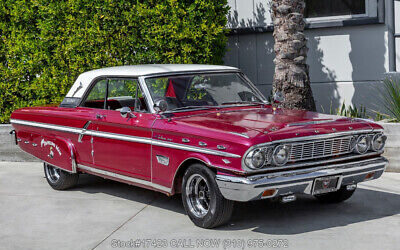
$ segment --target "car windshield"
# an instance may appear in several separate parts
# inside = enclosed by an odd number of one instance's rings
[[[205,109],[230,106],[245,105],[252,105],[266,103],[265,99],[259,91],[246,79],[240,73],[219,73],[207,74],[195,74],[168,76],[146,78],[146,84],[153,100],[155,102],[161,99],[166,101],[168,105],[167,111],[184,111],[196,109]]]

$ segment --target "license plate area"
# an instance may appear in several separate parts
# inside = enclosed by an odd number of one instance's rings
[[[313,195],[321,194],[326,193],[333,192],[338,190],[340,186],[341,176],[326,176],[328,177],[323,177],[317,178],[314,180],[313,187],[313,192],[312,190]]]

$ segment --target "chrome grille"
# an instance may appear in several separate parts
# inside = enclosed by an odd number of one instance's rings
[[[338,155],[346,154],[351,152],[351,144],[352,136],[347,136],[349,137],[344,137],[328,139],[312,141],[308,142],[296,143],[291,144],[290,154],[289,161],[297,161],[308,160],[318,158],[328,157]]]

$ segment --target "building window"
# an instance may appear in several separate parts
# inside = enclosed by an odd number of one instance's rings
[[[366,17],[377,17],[377,0],[306,0],[306,5],[305,16],[307,19],[307,21],[311,21],[339,19],[350,19]]]
[[[355,15],[366,14],[366,9],[365,0],[306,0],[306,6],[305,17],[310,18],[317,17],[336,16],[351,15]]]

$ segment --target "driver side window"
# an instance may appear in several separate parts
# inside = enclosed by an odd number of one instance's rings
[[[100,109],[104,109],[105,107],[105,102],[107,87],[107,79],[102,79],[95,83],[95,84],[90,91],[90,92],[82,106],[85,107]]]
[[[119,78],[113,78],[111,79],[103,79],[96,82],[93,88],[92,88],[83,105],[85,107],[104,109],[113,110],[119,110],[124,107],[128,107],[133,110],[137,112],[148,112],[147,106],[145,100],[138,82],[139,81],[135,79]]]

